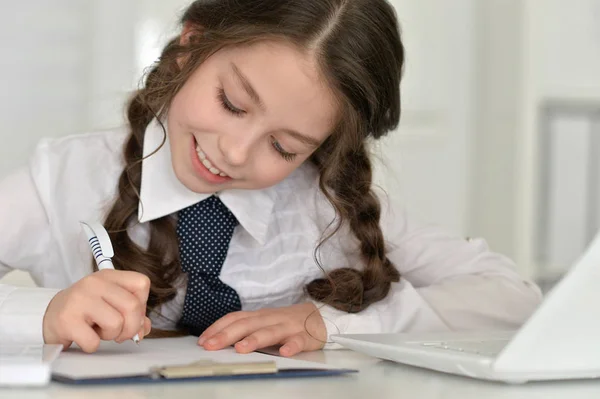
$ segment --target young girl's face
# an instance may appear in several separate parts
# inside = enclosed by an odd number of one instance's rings
[[[333,96],[318,72],[313,58],[284,43],[274,42],[262,42],[241,48],[226,48],[208,58],[191,76],[173,100],[168,115],[168,128],[174,171],[179,180],[193,192],[210,193],[226,189],[258,189],[271,186],[281,181],[305,161],[329,135],[333,127],[337,111]]]

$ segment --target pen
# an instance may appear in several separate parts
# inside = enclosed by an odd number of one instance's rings
[[[102,225],[97,223],[92,223],[80,222],[87,236],[90,247],[94,258],[99,270],[109,269],[114,270],[114,266],[111,259],[114,255],[114,251],[108,233]],[[137,333],[132,339],[137,345],[140,342],[139,335]]]

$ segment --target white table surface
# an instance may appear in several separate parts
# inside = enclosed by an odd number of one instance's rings
[[[0,398],[39,399],[51,398],[80,399],[116,399],[167,398],[171,399],[248,398],[270,399],[275,398],[296,399],[336,398],[379,399],[391,398],[432,399],[469,399],[524,398],[549,399],[560,398],[577,399],[600,399],[600,380],[549,382],[514,385],[481,381],[415,368],[377,359],[346,350],[306,353],[295,357],[306,360],[329,363],[349,368],[360,369],[359,373],[343,376],[293,379],[230,381],[98,386],[85,386],[79,387],[53,383],[44,388],[28,389],[0,389]]]

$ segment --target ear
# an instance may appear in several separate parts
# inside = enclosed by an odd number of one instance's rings
[[[187,46],[191,42],[192,38],[194,35],[199,33],[201,31],[195,26],[189,22],[185,22],[180,37],[179,44],[183,46]]]
[[[201,32],[198,27],[189,22],[185,22],[179,40],[179,44],[184,47],[188,45],[192,42],[193,38],[197,36]],[[181,69],[187,60],[187,56],[183,55],[177,59],[177,63],[180,69]]]

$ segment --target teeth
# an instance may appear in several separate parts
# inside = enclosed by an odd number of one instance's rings
[[[211,164],[209,160],[205,158],[206,159],[202,160],[203,165],[212,173],[216,175],[218,175],[222,172],[216,168]]]
[[[202,163],[212,174],[221,176],[222,177],[229,177],[224,173],[222,172],[211,164],[211,162],[207,159],[206,155],[197,144],[196,149],[196,151],[198,155],[198,156]]]

